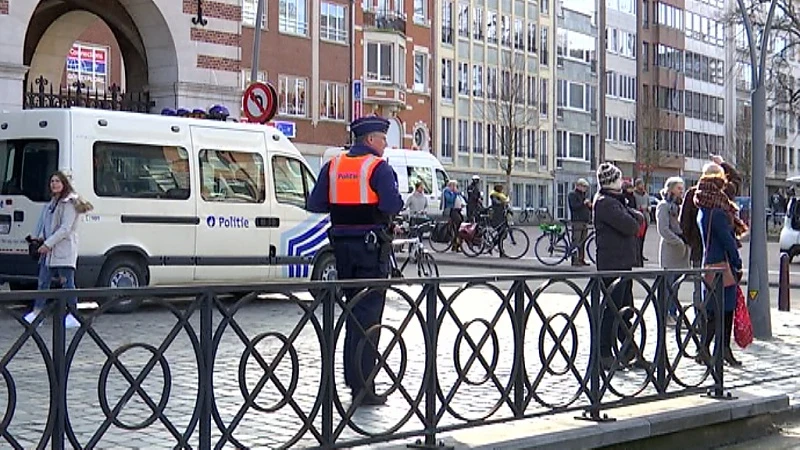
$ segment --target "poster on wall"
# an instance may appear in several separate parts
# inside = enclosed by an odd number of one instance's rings
[[[108,72],[108,63],[109,49],[105,47],[86,44],[75,42],[68,53],[66,64],[67,74],[67,82],[70,84],[78,80],[82,81],[88,89],[101,91],[105,89]]]

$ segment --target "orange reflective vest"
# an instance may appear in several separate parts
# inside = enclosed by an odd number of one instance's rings
[[[330,162],[329,169],[329,204],[334,205],[377,205],[379,200],[377,193],[371,187],[369,181],[373,172],[382,159],[372,154],[358,156],[350,156],[346,153],[341,153]]]

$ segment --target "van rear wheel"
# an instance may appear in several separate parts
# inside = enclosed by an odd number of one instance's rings
[[[333,281],[338,279],[337,274],[335,258],[333,252],[326,252],[320,256],[314,265],[312,272],[311,279],[313,281]],[[309,292],[315,299],[324,294],[324,290],[314,289],[310,289]],[[337,296],[341,299],[341,290],[337,288]]]
[[[146,286],[146,279],[145,270],[140,263],[135,258],[127,257],[117,257],[107,262],[101,272],[98,285],[102,287],[110,288],[114,289],[119,288],[135,288]],[[126,297],[112,297],[104,299],[104,301],[113,303],[107,310],[112,313],[131,313],[140,307],[142,302],[142,298]]]

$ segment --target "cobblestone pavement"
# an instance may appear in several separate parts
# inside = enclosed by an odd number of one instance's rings
[[[98,339],[86,334],[78,341],[79,331],[67,331],[73,359],[69,368],[67,406],[74,442],[67,447],[124,448],[164,448],[174,446],[179,435],[186,435],[191,447],[198,446],[195,407],[198,400],[198,347],[199,313],[191,310],[189,303],[179,303],[172,308],[152,307],[130,315],[100,315],[91,320]],[[301,417],[309,417],[312,429],[321,432],[321,411],[317,408],[321,374],[321,350],[316,327],[321,319],[321,309],[302,328],[295,328],[306,312],[300,305],[280,299],[258,299],[234,313],[232,324],[221,325],[223,317],[218,311],[214,315],[216,349],[213,379],[215,403],[214,443],[218,442],[224,428],[233,429],[232,438],[248,448],[273,448],[288,444],[297,447],[314,446],[317,441]],[[440,412],[443,424],[508,416],[510,408],[498,400],[509,384],[514,352],[511,315],[502,302],[509,284],[500,282],[496,290],[476,285],[454,296],[458,286],[443,286],[443,294],[452,299],[452,315],[440,308],[437,377],[452,408]],[[525,411],[533,413],[547,406],[585,405],[577,379],[585,375],[589,353],[589,316],[576,295],[560,289],[542,294],[526,323],[524,353],[526,370],[535,395]],[[355,439],[358,435],[422,429],[421,412],[409,405],[420,402],[425,353],[425,337],[420,318],[408,313],[421,288],[410,286],[388,296],[380,345],[384,350],[391,340],[391,328],[402,329],[403,342],[390,352],[387,365],[402,378],[403,389],[392,389],[392,378],[383,370],[377,380],[379,391],[391,392],[387,406],[357,409],[349,424],[341,418],[350,405],[341,370],[342,333],[337,340],[336,379],[342,410],[334,413],[334,427],[341,432],[340,439]],[[10,435],[24,448],[35,448],[47,428],[50,388],[45,362],[51,347],[51,322],[46,320],[35,336],[46,349],[40,352],[34,339],[28,339],[5,366],[5,384],[0,386],[0,412],[11,402],[12,416],[5,436],[0,436],[0,448],[12,447],[5,439]],[[796,355],[800,353],[800,316],[793,313],[773,313],[775,340],[756,343],[740,353],[744,369],[726,369],[726,383],[733,387],[781,377],[785,391],[800,392]],[[268,380],[250,408],[244,400],[265,373],[248,350],[248,343],[269,365],[283,345],[281,339],[297,331],[292,348],[280,361],[274,372],[293,400],[287,403],[275,383]],[[710,383],[703,368],[692,361],[696,346],[689,344],[689,357],[678,358],[676,338],[685,336],[685,329],[668,333],[667,350],[680,381],[687,384]],[[611,401],[622,395],[655,393],[645,371],[633,370],[614,373],[606,400]],[[114,353],[135,378],[165,339],[169,344],[141,385],[145,395],[131,391],[130,400],[118,403],[130,385],[100,347]],[[497,379],[488,376],[478,360],[467,373],[468,382],[458,383],[458,372],[473,353],[459,332],[465,325],[470,336],[478,343],[488,324],[495,332],[481,351]],[[542,367],[555,342],[543,326],[543,316],[557,334],[561,333],[572,314],[574,328],[568,327],[563,343],[566,353],[574,357],[577,374],[571,371],[564,356],[557,351],[547,371]],[[5,315],[0,320],[0,354],[5,362],[23,327]],[[643,308],[646,336],[642,351],[647,359],[655,354],[655,312],[652,302]],[[108,410],[119,410],[117,420],[106,419]],[[164,420],[152,416],[152,409],[163,409]],[[637,290],[637,305],[643,307],[644,294]],[[176,325],[184,314],[188,317],[183,327]],[[681,298],[691,298],[691,291],[683,289]],[[681,389],[677,382],[671,383],[671,390]],[[453,315],[464,325],[457,327]],[[235,448],[229,441],[222,448]]]

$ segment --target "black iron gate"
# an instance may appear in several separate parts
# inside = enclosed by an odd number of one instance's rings
[[[151,100],[148,92],[123,92],[118,85],[112,84],[106,91],[102,92],[87,89],[85,83],[79,81],[66,86],[60,85],[55,89],[52,82],[40,76],[31,82],[25,84],[23,95],[23,109],[84,107],[88,108],[149,113],[154,104]]]

